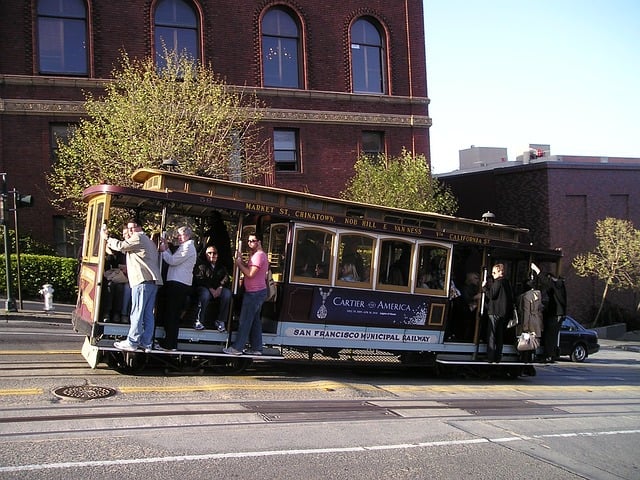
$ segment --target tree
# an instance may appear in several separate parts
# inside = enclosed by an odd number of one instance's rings
[[[448,187],[431,176],[430,170],[424,155],[415,155],[404,149],[398,157],[388,157],[384,155],[377,157],[362,155],[358,158],[354,166],[355,173],[341,194],[341,198],[359,202],[413,210],[420,211],[427,211],[445,214],[454,214],[457,209],[457,201]]]
[[[592,276],[602,280],[605,284],[599,308],[593,323],[597,325],[609,289],[619,290],[634,289],[640,288],[640,241],[640,231],[634,228],[633,222],[609,217],[596,223],[595,234],[598,243],[594,251],[577,255],[573,260],[572,264],[578,276],[585,277]]]
[[[215,75],[210,68],[185,55],[165,51],[166,66],[159,70],[152,57],[141,60],[132,60],[123,52],[120,67],[113,72],[113,81],[107,83],[104,96],[99,99],[87,93],[85,106],[88,117],[73,130],[67,143],[58,142],[58,159],[47,179],[54,196],[53,204],[70,214],[82,214],[81,195],[84,189],[92,184],[107,183],[134,186],[130,176],[137,168],[146,167],[160,168],[164,160],[177,159],[181,173],[246,181],[253,181],[269,169],[268,150],[259,140],[257,124],[260,119],[262,109],[255,95],[243,95],[240,90],[228,86]]]

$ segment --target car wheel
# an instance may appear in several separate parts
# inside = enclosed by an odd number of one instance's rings
[[[587,358],[588,354],[586,349],[584,345],[582,344],[576,344],[574,347],[570,357],[573,362],[582,362]]]

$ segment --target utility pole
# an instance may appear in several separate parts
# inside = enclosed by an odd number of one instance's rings
[[[2,184],[0,190],[0,219],[3,229],[4,246],[5,266],[6,288],[6,293],[5,310],[9,312],[18,312],[15,300],[13,297],[12,290],[11,266],[8,229],[7,226],[9,209],[8,200],[8,195],[6,178],[7,174],[5,173],[0,173]]]

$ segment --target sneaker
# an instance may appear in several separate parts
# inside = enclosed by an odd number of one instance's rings
[[[226,330],[226,328],[224,322],[220,321],[216,321],[215,323],[216,329],[217,327],[218,332],[225,332]]]
[[[128,341],[129,340],[126,340],[122,341],[118,341],[114,342],[114,347],[117,349],[126,351],[135,352],[139,346],[135,346]]]
[[[206,328],[205,327],[201,322],[197,321],[194,326],[194,329],[198,330],[202,330]]]
[[[151,353],[153,350],[153,345],[147,345],[149,346],[139,347],[143,349],[145,353]]]
[[[244,353],[246,355],[256,356],[260,356],[264,353],[262,351],[252,350],[244,350],[243,354]]]
[[[168,352],[174,352],[178,350],[175,348],[169,348],[165,347],[159,343],[157,341],[154,345],[154,349],[156,350]]]
[[[232,347],[222,348],[223,353],[230,355],[241,355],[242,353],[242,352]]]

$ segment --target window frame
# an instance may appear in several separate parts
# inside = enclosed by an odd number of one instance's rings
[[[75,0],[76,7],[82,7],[82,15],[75,15],[69,12],[62,12],[54,13],[50,12],[44,13],[48,10],[45,4],[49,0],[38,0],[36,7],[36,25],[37,70],[40,75],[63,75],[88,77],[90,72],[90,50],[89,19],[88,4],[83,0]],[[51,47],[54,43],[58,43],[57,55],[49,55],[45,58],[57,58],[56,63],[60,63],[60,68],[50,67],[50,63],[43,60],[45,56],[45,46]],[[53,23],[51,27],[58,27],[51,30],[58,30],[59,35],[44,35],[45,25]],[[74,34],[79,37],[80,26],[82,26],[82,41],[80,45],[74,45],[70,37]],[[81,60],[77,69],[69,68],[67,58]],[[76,31],[70,31],[73,24],[77,24]],[[82,50],[82,55],[77,54]],[[47,68],[43,67],[46,62]]]
[[[265,10],[260,20],[260,44],[261,54],[260,61],[262,86],[268,88],[283,88],[300,89],[304,88],[302,36],[302,24],[298,15],[290,9],[282,5],[275,5]],[[296,31],[295,35],[288,34],[277,32],[272,32],[264,33],[269,28],[265,28],[265,20],[269,15],[278,13],[286,16],[295,27]],[[295,73],[295,82],[293,82],[293,75],[286,73],[290,70],[281,67],[285,64],[281,59],[283,58],[283,42],[287,44],[291,42],[295,43],[295,63],[294,67]],[[271,80],[273,76],[267,76],[267,71],[272,71],[267,66],[266,59],[268,50],[267,40],[272,40],[277,44],[275,48],[275,54],[278,59],[278,72],[277,79]]]
[[[373,159],[378,159],[384,155],[386,151],[385,144],[385,131],[367,130],[363,130],[361,137],[361,151],[362,155],[366,156]],[[380,149],[376,151],[370,150],[365,149],[365,136],[369,136],[373,139],[374,135],[379,142]]]
[[[414,261],[415,253],[417,249],[415,240],[409,240],[403,237],[389,236],[382,236],[378,238],[378,244],[376,250],[376,282],[375,289],[383,291],[405,292],[410,293],[413,285],[415,276],[414,269]],[[384,243],[393,243],[404,244],[409,247],[409,254],[407,276],[405,283],[401,284],[383,283],[380,278],[384,272],[385,266],[383,263],[384,247]],[[393,265],[387,262],[389,270]]]
[[[432,296],[448,297],[450,288],[453,256],[453,245],[430,241],[417,241],[414,257],[415,262],[413,270],[412,284],[414,293],[424,294]],[[419,285],[419,277],[421,273],[421,248],[428,248],[441,249],[446,251],[446,264],[444,270],[445,276],[443,280],[444,284],[442,288],[424,288]]]
[[[371,17],[364,16],[356,18],[351,25],[349,32],[349,42],[351,78],[351,89],[353,93],[366,94],[376,94],[383,95],[388,94],[389,90],[388,81],[387,36],[384,28],[377,20]],[[362,40],[358,39],[359,35],[354,30],[360,22],[364,22],[375,30],[379,39],[379,43],[366,42],[364,38]],[[375,81],[378,86],[374,89],[372,86],[374,79],[370,78],[371,69],[367,67],[371,60],[375,61],[379,74]],[[358,62],[358,56],[354,55],[354,51],[363,51],[361,62]],[[360,83],[363,83],[364,88],[359,87]],[[357,64],[362,62],[362,66]]]
[[[374,289],[374,280],[376,273],[375,267],[377,243],[378,236],[374,234],[368,234],[364,232],[349,230],[338,230],[336,238],[337,243],[335,261],[334,284],[337,286],[356,288]],[[359,237],[371,240],[371,255],[368,261],[368,279],[364,275],[367,270],[366,258],[363,258],[363,269],[362,276],[365,280],[353,281],[340,280],[340,272],[344,258],[344,243],[342,239],[346,237]],[[363,256],[358,252],[361,257]]]
[[[153,21],[152,42],[154,53],[155,62],[159,70],[166,65],[163,58],[164,52],[162,40],[165,38],[159,37],[158,29],[172,29],[172,45],[168,45],[165,41],[164,46],[168,52],[174,52],[181,54],[186,51],[187,55],[198,61],[202,58],[202,42],[201,38],[202,24],[202,15],[197,5],[191,1],[183,0],[159,0],[154,6],[152,17]],[[180,4],[189,9],[193,16],[193,24],[182,23],[175,19],[172,23],[168,21],[158,21],[158,7],[173,1],[173,7]],[[194,38],[193,52],[186,46],[184,46],[185,40],[179,38],[180,33],[185,34],[192,31]]]
[[[292,282],[307,284],[331,285],[332,283],[334,268],[334,259],[336,248],[336,243],[337,234],[336,230],[308,224],[296,224],[293,237],[293,248],[290,267],[290,278]],[[296,271],[296,266],[300,264],[297,261],[298,255],[301,254],[301,243],[298,242],[300,234],[308,232],[317,232],[325,237],[323,241],[324,246],[329,246],[328,258],[324,263],[327,267],[327,276],[320,278],[312,277],[303,275]],[[326,238],[329,234],[330,239]]]
[[[295,128],[274,128],[272,136],[274,169],[277,173],[287,172],[292,173],[298,173],[302,172],[301,158],[300,137],[299,130]],[[288,149],[276,148],[276,133],[292,133],[294,137],[294,148]],[[294,161],[282,160],[278,160],[278,152],[293,152]],[[281,165],[292,165],[294,168],[280,168]]]

